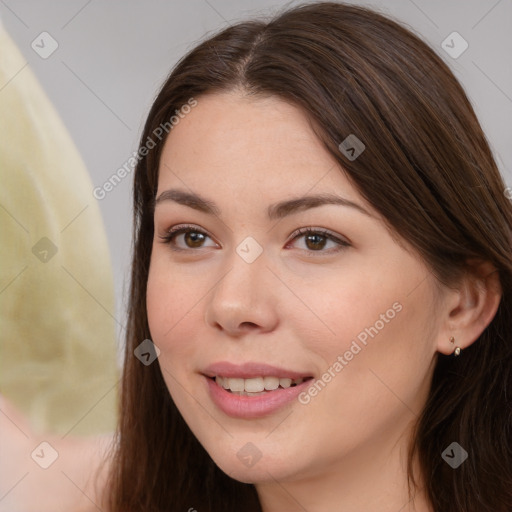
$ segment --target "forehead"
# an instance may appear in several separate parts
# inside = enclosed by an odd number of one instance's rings
[[[167,138],[160,162],[159,191],[172,185],[179,185],[195,188],[214,187],[235,193],[245,188],[270,194],[272,190],[289,190],[291,195],[304,194],[314,188],[316,192],[334,191],[343,192],[353,198],[358,197],[356,190],[352,187],[339,164],[327,150],[314,132],[308,119],[300,109],[276,97],[256,98],[237,92],[202,95],[196,99],[198,104],[175,125]]]

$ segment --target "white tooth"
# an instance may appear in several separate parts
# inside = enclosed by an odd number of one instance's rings
[[[253,378],[245,379],[245,391],[247,392],[256,393],[264,391],[264,382],[262,377],[255,377],[257,378]]]
[[[292,379],[288,378],[280,378],[279,381],[280,386],[284,388],[289,388],[291,385]]]
[[[224,379],[222,377],[218,376],[216,376],[215,379],[216,384],[220,386],[221,387],[223,387],[224,383]]]
[[[263,380],[264,384],[264,388],[267,390],[274,390],[278,388],[279,386],[279,378],[275,377],[264,377]]]
[[[222,387],[225,389],[229,389],[229,385],[228,378],[221,378],[223,379],[222,383]]]
[[[301,384],[304,380],[303,378],[300,378],[296,379],[292,382],[296,385],[297,385]]]
[[[229,388],[232,391],[239,392],[244,391],[244,379],[240,378],[227,378],[226,381],[228,382]]]

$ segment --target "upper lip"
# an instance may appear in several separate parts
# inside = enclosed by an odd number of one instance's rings
[[[220,376],[230,378],[242,378],[246,379],[258,377],[272,376],[282,378],[288,378],[295,379],[311,377],[311,373],[295,371],[257,362],[248,362],[241,364],[236,364],[225,362],[217,362],[210,365],[202,372],[205,376],[210,377]]]

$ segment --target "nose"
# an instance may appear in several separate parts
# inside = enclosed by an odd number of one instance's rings
[[[235,337],[239,337],[251,332],[267,332],[275,329],[278,322],[278,305],[279,283],[274,274],[267,266],[268,262],[263,252],[255,261],[248,263],[235,250],[223,270],[215,279],[216,283],[206,299],[205,321],[207,325]]]

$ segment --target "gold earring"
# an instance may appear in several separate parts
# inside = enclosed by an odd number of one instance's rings
[[[461,352],[461,348],[457,346],[456,346],[454,351],[454,355],[457,356],[459,356]],[[453,336],[448,340],[452,343],[456,342]]]

